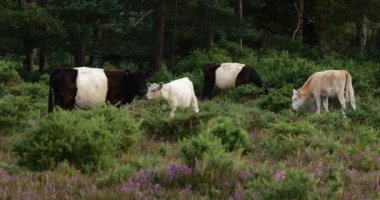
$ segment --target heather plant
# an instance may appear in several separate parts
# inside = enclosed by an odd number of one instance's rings
[[[0,61],[0,84],[11,85],[17,84],[21,79],[14,66],[18,64],[9,61],[1,60]]]
[[[99,187],[105,187],[110,186],[121,183],[128,179],[130,175],[136,171],[137,170],[133,167],[127,164],[128,165],[122,165],[118,164],[120,165],[116,165],[113,169],[108,171],[102,176],[97,180],[96,185]]]
[[[209,132],[214,135],[220,138],[222,143],[228,151],[232,151],[238,149],[248,150],[249,141],[249,137],[247,132],[239,127],[239,123],[235,121],[230,118],[224,117],[220,117],[210,122],[210,127],[211,125]]]
[[[180,142],[180,156],[183,161],[187,164],[191,166],[195,166],[197,160],[200,161],[208,161],[217,167],[219,165],[223,167],[230,165],[234,162],[233,161],[226,152],[221,142],[221,139],[211,134],[203,133],[192,137],[188,139],[185,139]]]
[[[305,135],[313,135],[318,134],[318,132],[314,127],[313,125],[306,121],[300,121],[296,122],[289,122],[291,123],[285,122],[279,122],[273,125],[272,130],[272,134],[277,135],[290,135],[294,136]]]
[[[18,97],[10,95],[5,95],[1,97],[0,98],[0,114],[1,112],[0,119],[0,129],[6,130],[7,129],[21,129],[26,126],[26,120],[28,116],[28,111],[30,111],[31,107],[31,106],[28,102],[31,98],[27,96],[18,96]]]
[[[186,72],[198,71],[202,71],[203,67],[207,64],[216,63],[231,62],[233,59],[228,55],[227,51],[226,51],[222,49],[216,48],[211,51],[207,53],[203,51],[197,50],[194,51],[189,55],[183,59],[177,64],[178,68],[176,72],[180,74]]]
[[[115,158],[123,151],[128,151],[138,139],[139,135],[138,122],[130,118],[128,110],[117,110],[115,107],[109,106],[107,107],[100,107],[90,112],[81,111],[73,112],[58,110],[45,118],[37,122],[36,125],[19,136],[13,144],[13,151],[20,156],[19,163],[22,165],[34,170],[42,170],[56,167],[61,162],[67,160],[68,162],[84,172],[89,172],[96,171],[110,167]]]
[[[277,159],[285,159],[286,157],[295,155],[299,149],[303,148],[304,142],[304,141],[303,137],[299,136],[287,135],[270,135],[260,140],[259,144],[259,148],[265,153],[271,157]]]
[[[312,176],[302,171],[294,169],[288,169],[285,173],[280,171],[275,172],[272,177],[264,176],[260,176],[248,182],[247,184],[249,188],[254,191],[257,191],[256,195],[258,196],[257,199],[287,199],[291,200],[296,199],[314,199],[315,185],[316,184]]]
[[[180,108],[177,109],[175,117],[171,118],[169,117],[170,109],[167,102],[162,99],[159,100],[141,101],[137,103],[135,108],[133,111],[135,116],[139,117],[142,121],[142,126],[143,132],[156,139],[175,140],[197,134],[200,132],[200,129],[204,119],[209,119],[209,114],[202,112],[198,113],[194,113],[193,108],[188,108],[184,109]],[[139,109],[143,107],[143,111]]]
[[[248,63],[257,63],[254,65],[264,81],[272,88],[281,88],[288,84],[292,84],[296,87],[301,87],[310,75],[320,69],[311,61],[303,58],[291,56],[288,52],[284,51],[278,52],[273,51],[264,55],[264,56],[257,60],[253,57],[246,61]]]
[[[174,78],[174,76],[168,69],[164,64],[163,66],[161,66],[160,70],[155,73],[149,78],[149,82],[152,83],[158,83],[162,82],[166,83],[172,81]]]
[[[242,85],[236,88],[231,89],[227,91],[224,93],[222,98],[227,98],[231,100],[231,101],[244,103],[245,102],[257,99],[259,96],[263,94],[263,92],[262,88],[259,88],[253,84],[245,84],[247,85]]]
[[[279,89],[274,89],[270,90],[269,94],[265,95],[263,95],[259,98],[258,99],[258,104],[262,109],[266,109],[271,111],[274,112],[279,112],[285,109],[290,109],[291,103],[292,85],[285,85]]]

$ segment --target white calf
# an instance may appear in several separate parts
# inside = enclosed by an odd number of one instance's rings
[[[346,102],[351,102],[351,105],[354,110],[356,109],[354,94],[354,91],[352,85],[352,79],[350,74],[345,70],[328,70],[312,74],[300,89],[296,90],[293,89],[292,106],[293,110],[298,110],[305,100],[313,97],[316,99],[317,109],[317,113],[320,113],[321,101],[321,97],[323,97],[323,106],[326,112],[328,112],[328,97],[337,96],[340,102],[342,107],[342,112],[345,116],[346,106]]]
[[[197,98],[195,94],[193,85],[191,81],[186,77],[184,78],[178,79],[165,84],[161,82],[160,84],[154,83],[153,84],[149,83],[147,85],[148,87],[148,91],[146,95],[147,99],[155,99],[159,97],[162,97],[167,100],[169,104],[172,109],[169,117],[174,117],[174,113],[177,107],[186,107],[193,106],[195,113],[200,112],[197,103]]]

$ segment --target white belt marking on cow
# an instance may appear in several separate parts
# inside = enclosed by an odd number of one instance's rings
[[[83,67],[77,67],[78,73],[76,83],[78,88],[77,93],[75,100],[76,107],[83,109],[89,109],[95,106],[105,102],[107,94],[108,88],[108,80],[105,74],[103,69],[95,68]]]
[[[219,68],[215,71],[215,85],[221,89],[226,89],[230,88],[235,87],[236,78],[242,69],[245,65],[246,64],[234,63],[222,63]]]

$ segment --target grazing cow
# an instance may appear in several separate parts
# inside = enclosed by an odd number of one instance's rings
[[[108,102],[111,104],[121,106],[127,103],[131,103],[135,95],[143,95],[145,91],[146,78],[147,78],[148,73],[139,71],[131,73],[127,70],[109,70],[97,68],[81,67],[76,68],[61,68],[53,70],[50,75],[50,84],[48,106],[48,111],[51,113],[56,105],[64,109],[71,110],[75,108],[84,109],[89,109],[104,102]]]
[[[297,90],[293,89],[292,106],[293,110],[298,110],[301,105],[308,99],[313,97],[316,99],[317,109],[316,113],[320,113],[321,101],[321,97],[323,97],[323,106],[326,112],[328,112],[328,97],[337,96],[339,100],[342,107],[342,112],[345,116],[346,106],[346,102],[351,102],[351,105],[354,110],[356,109],[354,94],[352,83],[352,78],[350,74],[345,70],[327,70],[325,71],[317,72],[311,75],[301,88]]]
[[[178,79],[165,84],[161,82],[160,84],[155,83],[151,84],[152,83],[147,83],[148,89],[146,96],[147,99],[155,99],[159,97],[162,97],[168,101],[170,106],[172,109],[169,117],[174,117],[174,113],[177,107],[187,107],[192,106],[197,114],[199,110],[197,103],[197,98],[195,94],[192,82],[186,77],[184,78]]]
[[[248,84],[253,83],[257,86],[263,88],[265,93],[268,93],[268,89],[262,82],[260,77],[253,67],[244,64],[236,63],[224,63],[220,64],[209,64],[205,66],[203,70],[204,78],[204,86],[203,90],[202,99],[206,98],[211,99],[212,91],[214,85],[223,90],[228,88],[237,87],[244,84]]]

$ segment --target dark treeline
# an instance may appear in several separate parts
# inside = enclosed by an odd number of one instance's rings
[[[313,0],[176,0],[19,0],[1,0],[0,5],[0,56],[15,55],[22,57],[25,71],[33,71],[38,63],[40,72],[46,71],[47,66],[58,67],[48,63],[54,60],[60,60],[59,64],[70,66],[88,66],[101,67],[106,61],[118,66],[125,61],[156,70],[160,68],[162,62],[173,67],[180,58],[187,55],[195,49],[208,49],[218,42],[226,40],[235,42],[239,45],[255,49],[272,48],[286,49],[301,52],[311,50],[321,55],[331,52],[345,54],[361,52],[365,54],[377,55],[380,48],[379,40],[380,18],[376,11],[380,10],[380,2],[376,0],[345,0],[335,1]]]

